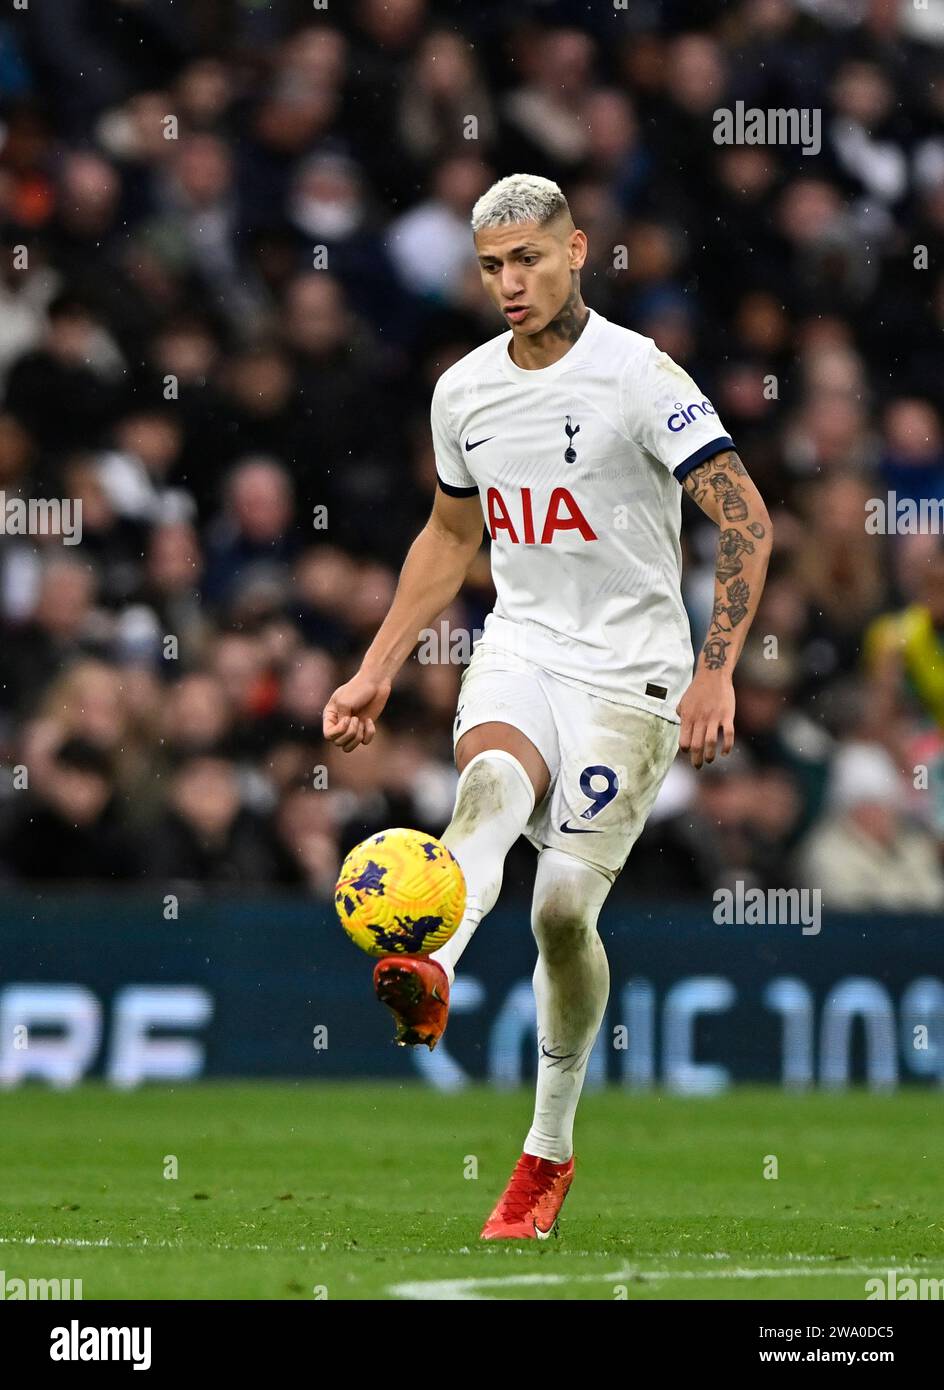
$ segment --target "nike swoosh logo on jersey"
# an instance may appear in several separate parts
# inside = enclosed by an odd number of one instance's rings
[[[561,823],[560,828],[561,831],[567,833],[604,833],[599,829],[586,829],[571,827],[566,821]]]
[[[468,452],[495,438],[495,436],[491,436],[474,442],[467,440],[465,444],[465,450]]]

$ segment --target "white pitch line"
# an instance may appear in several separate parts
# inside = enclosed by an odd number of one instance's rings
[[[139,1251],[145,1249],[164,1249],[179,1252],[213,1252],[242,1253],[257,1252],[283,1254],[312,1254],[327,1253],[319,1248],[304,1245],[275,1247],[265,1244],[240,1244],[216,1243],[196,1245],[162,1238],[158,1239],[144,1238],[139,1242],[120,1242],[110,1238],[90,1239],[60,1237],[46,1238],[32,1236],[19,1238],[0,1236],[0,1245],[23,1246],[44,1246],[71,1249],[110,1249],[124,1251]]]
[[[828,1261],[832,1257],[821,1255],[787,1255],[797,1262],[784,1268],[713,1267],[702,1270],[647,1270],[633,1267],[600,1274],[527,1273],[454,1279],[401,1282],[388,1286],[387,1292],[397,1298],[433,1301],[488,1298],[477,1290],[518,1286],[541,1286],[586,1283],[613,1283],[635,1280],[646,1281],[780,1278],[837,1274],[852,1276],[884,1277],[891,1271],[904,1276],[927,1273],[929,1266],[895,1266],[893,1260],[879,1266],[850,1265],[837,1262],[802,1265],[800,1261]],[[336,1254],[340,1252],[307,1245],[273,1247],[266,1244],[189,1244],[180,1241],[144,1238],[139,1242],[116,1241],[108,1237],[93,1239],[66,1237],[0,1237],[0,1245],[73,1249],[109,1249],[118,1251],[171,1250],[180,1253],[209,1253],[220,1251],[229,1253]],[[437,1258],[470,1251],[459,1252],[434,1252]],[[692,1255],[690,1258],[719,1258]]]
[[[831,1266],[802,1267],[798,1265],[774,1269],[742,1268],[670,1271],[656,1270],[626,1269],[607,1274],[529,1274],[406,1282],[388,1286],[387,1292],[395,1297],[416,1300],[438,1301],[481,1298],[479,1289],[518,1286],[563,1285],[578,1283],[619,1283],[631,1280],[641,1281],[781,1278],[829,1275],[838,1273],[849,1276],[885,1277],[891,1269],[898,1275],[927,1273],[928,1266],[854,1266],[839,1264]]]

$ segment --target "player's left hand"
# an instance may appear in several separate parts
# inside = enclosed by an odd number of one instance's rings
[[[681,720],[680,750],[689,753],[692,766],[698,770],[703,764],[714,762],[720,739],[722,754],[729,754],[734,744],[735,695],[730,676],[724,672],[715,672],[700,668],[676,708]]]

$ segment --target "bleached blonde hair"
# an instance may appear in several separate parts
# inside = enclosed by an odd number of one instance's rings
[[[563,211],[569,212],[568,203],[559,186],[550,179],[530,174],[513,174],[494,183],[477,201],[472,210],[471,225],[474,234],[485,228],[534,221],[541,227]]]

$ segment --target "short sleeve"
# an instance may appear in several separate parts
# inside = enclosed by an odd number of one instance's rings
[[[438,484],[443,491],[452,496],[465,497],[477,495],[478,489],[463,460],[459,438],[453,426],[448,405],[448,395],[444,377],[440,377],[434,389],[431,406],[431,427]]]
[[[620,407],[627,433],[681,482],[691,470],[718,452],[734,447],[713,406],[689,375],[653,343],[641,369],[636,361],[628,364],[622,375],[620,385]]]

